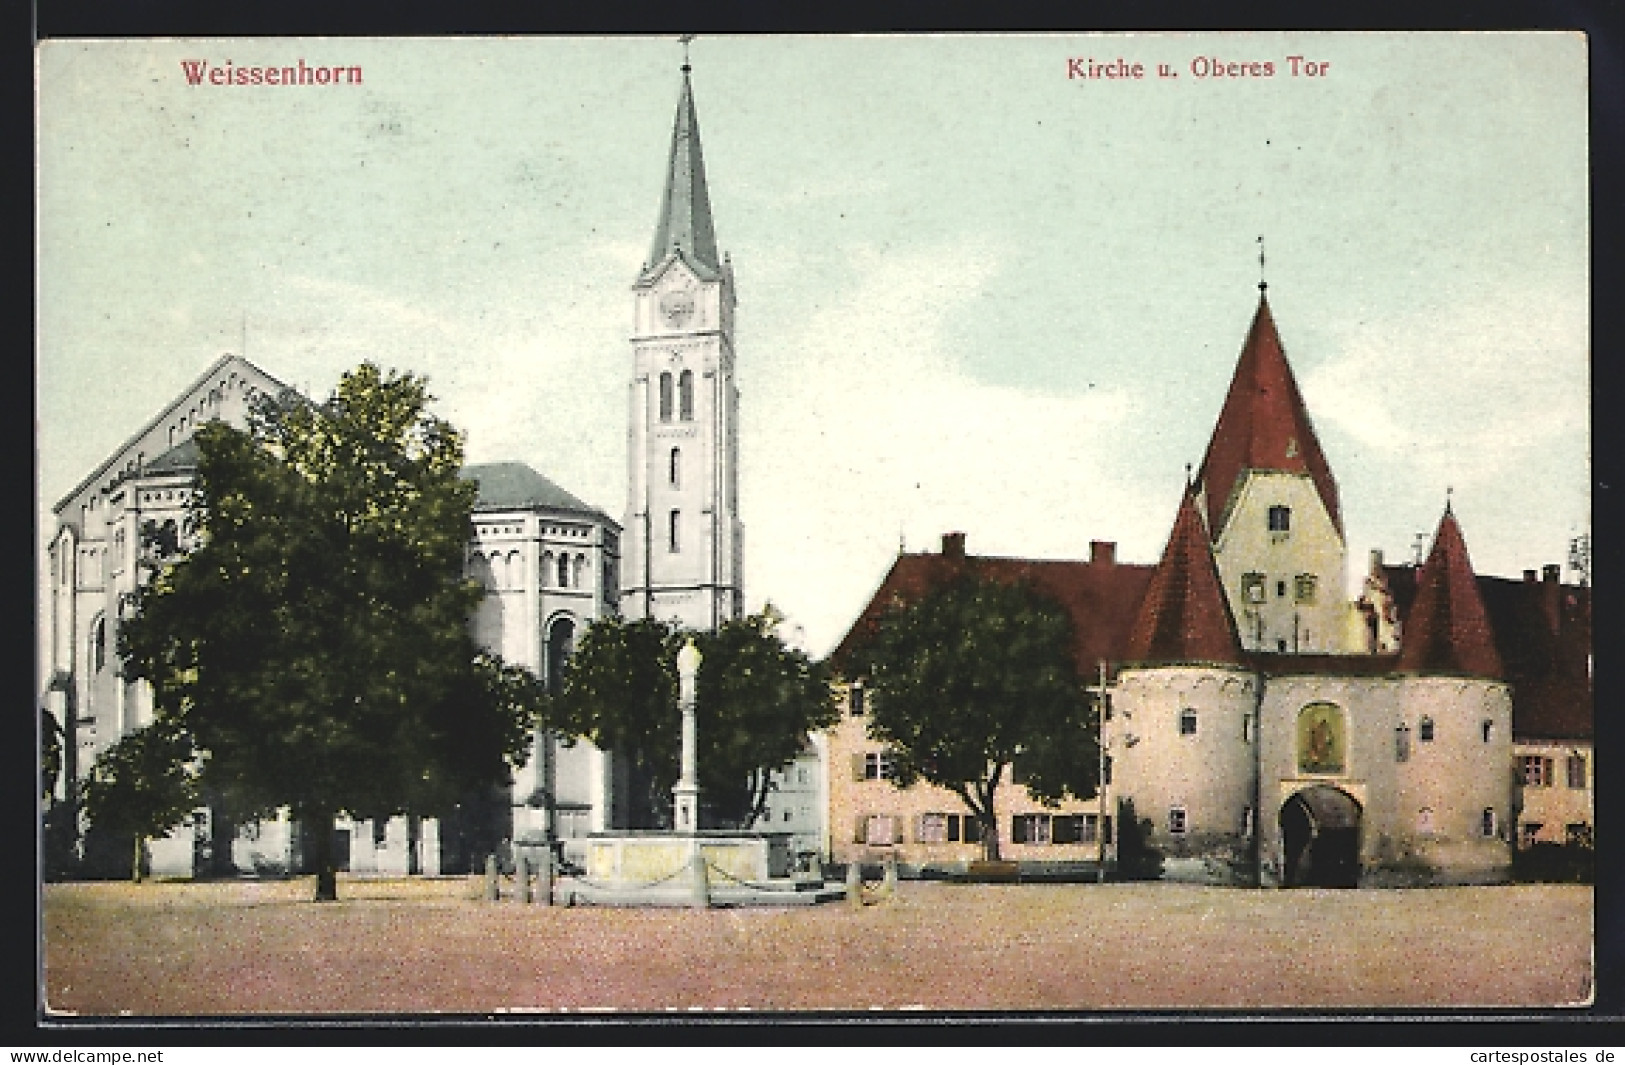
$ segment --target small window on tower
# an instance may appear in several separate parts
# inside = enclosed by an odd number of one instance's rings
[[[694,416],[694,395],[693,372],[685,369],[680,376],[678,385],[679,401],[679,419],[685,421],[691,421]]]
[[[673,378],[669,372],[663,372],[659,379],[659,417],[661,421],[666,422],[672,420],[673,404]]]
[[[1194,735],[1197,730],[1197,712],[1189,707],[1180,711],[1179,722],[1179,735]]]
[[[679,448],[672,448],[669,457],[669,483],[671,487],[676,488],[680,487],[681,477],[681,452]]]
[[[1268,513],[1268,530],[1273,533],[1289,533],[1291,528],[1291,508],[1283,505],[1270,506]]]
[[[1266,579],[1264,573],[1250,572],[1242,575],[1242,584],[1243,598],[1250,603],[1263,603],[1265,598]]]
[[[1418,742],[1429,743],[1434,742],[1435,734],[1435,726],[1432,717],[1423,717],[1419,723],[1418,736]]]
[[[1317,577],[1312,574],[1298,574],[1295,579],[1295,601],[1302,604],[1309,604],[1315,601],[1317,586]]]
[[[669,513],[668,549],[670,553],[680,553],[680,511],[674,509]]]

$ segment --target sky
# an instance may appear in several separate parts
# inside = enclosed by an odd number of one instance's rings
[[[821,656],[841,638],[902,550],[938,550],[942,532],[965,531],[971,553],[1084,559],[1091,540],[1116,541],[1121,561],[1155,563],[1168,536],[1186,474],[1202,457],[1258,300],[1260,235],[1271,308],[1342,495],[1352,580],[1374,547],[1403,560],[1451,500],[1478,572],[1507,575],[1566,559],[1569,539],[1589,532],[1589,232],[1585,38],[1572,33],[1231,34],[699,37],[689,51],[717,241],[736,268],[746,607],[780,609],[794,639]],[[53,505],[226,351],[242,353],[283,382],[322,397],[362,359],[428,377],[437,412],[465,430],[469,462],[521,460],[618,520],[625,514],[632,288],[653,236],[681,76],[682,48],[673,38],[469,38],[48,41],[37,49],[38,183],[37,483],[44,544]],[[182,61],[279,66],[361,66],[362,84],[298,87],[190,85]],[[1090,77],[1091,65],[1142,66],[1143,77]]]

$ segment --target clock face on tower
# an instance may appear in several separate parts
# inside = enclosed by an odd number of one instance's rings
[[[692,317],[695,307],[695,296],[692,290],[687,288],[673,288],[660,297],[659,306],[661,314],[667,324],[673,327],[681,327]]]

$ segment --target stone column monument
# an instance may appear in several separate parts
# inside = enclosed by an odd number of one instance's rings
[[[697,745],[695,707],[696,678],[702,656],[690,639],[678,654],[677,663],[679,675],[679,702],[682,718],[680,779],[673,788],[674,800],[673,830],[678,833],[695,833],[698,829],[698,787],[696,777]]]

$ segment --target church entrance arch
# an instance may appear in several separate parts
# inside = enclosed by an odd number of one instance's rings
[[[1360,872],[1359,845],[1362,811],[1359,802],[1341,789],[1327,785],[1316,785],[1294,793],[1281,807],[1279,818],[1284,854],[1283,886],[1357,887]]]

